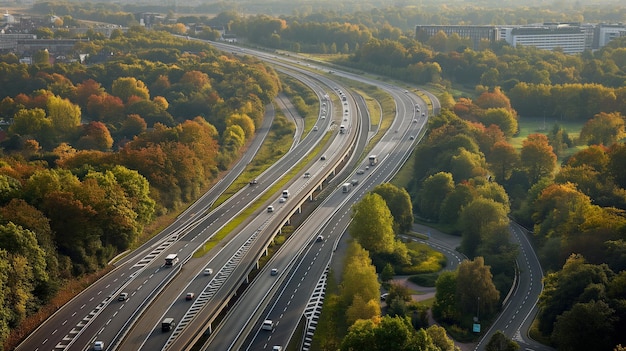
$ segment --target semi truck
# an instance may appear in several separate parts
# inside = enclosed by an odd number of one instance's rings
[[[168,254],[165,259],[165,266],[172,266],[177,263],[178,263],[179,259],[177,254],[173,253],[175,254]]]
[[[344,183],[342,186],[342,192],[345,193],[349,193],[352,188],[352,184],[350,183]]]
[[[375,155],[370,155],[369,158],[369,165],[372,166],[376,165],[378,161],[377,156]]]

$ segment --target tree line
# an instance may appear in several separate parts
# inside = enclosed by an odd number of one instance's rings
[[[0,304],[4,312],[0,317],[0,339],[4,342],[12,330],[51,299],[65,281],[100,269],[115,256],[137,244],[144,228],[158,216],[176,210],[201,195],[216,178],[240,153],[262,121],[265,104],[271,102],[281,88],[280,81],[275,72],[252,58],[239,59],[219,53],[207,45],[175,39],[166,33],[149,32],[141,28],[133,28],[126,33],[118,32],[110,39],[95,39],[81,47],[94,53],[90,64],[38,64],[30,66],[18,63],[13,55],[3,55],[0,69],[0,118],[13,122],[2,130],[0,171],[0,264],[3,268],[0,277]],[[100,57],[101,52],[114,53]]]

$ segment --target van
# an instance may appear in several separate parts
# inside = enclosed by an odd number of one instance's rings
[[[163,332],[167,332],[171,330],[175,325],[174,319],[170,317],[163,319],[161,326]]]
[[[274,212],[274,207],[272,206],[268,206],[267,208],[267,212],[270,213]]]
[[[268,330],[270,331],[274,329],[274,324],[272,320],[264,320],[264,321],[261,328],[263,330]]]

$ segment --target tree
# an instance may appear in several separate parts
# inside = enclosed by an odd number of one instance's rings
[[[358,243],[353,241],[349,246],[344,265],[345,266],[342,281],[342,287],[341,296],[346,306],[351,306],[355,296],[359,296],[366,304],[371,300],[376,301],[379,307],[378,301],[380,292],[380,286],[375,268],[372,264],[368,252],[361,247]]]
[[[456,297],[458,305],[462,314],[468,315],[475,315],[480,317],[479,313],[488,318],[497,312],[500,294],[493,283],[490,267],[485,265],[483,257],[477,257],[472,261],[465,260],[458,266],[456,281]]]
[[[503,133],[508,137],[511,137],[518,132],[518,122],[515,115],[509,110],[505,108],[489,108],[483,112],[479,119],[485,126],[489,126],[493,124],[498,126]]]
[[[386,263],[380,275],[381,280],[383,283],[387,283],[392,279],[395,274],[393,267],[390,263]]]
[[[113,95],[119,97],[123,102],[128,102],[131,97],[134,96],[144,100],[149,100],[150,96],[148,89],[142,81],[137,79],[133,77],[122,77],[114,80],[113,82],[111,91]]]
[[[368,350],[372,349],[375,344],[375,336],[376,322],[370,319],[362,319],[357,321],[349,327],[347,335],[343,339],[341,345],[341,351],[355,351]]]
[[[50,133],[52,126],[51,120],[46,117],[46,112],[42,109],[36,108],[34,109],[22,109],[14,116],[14,120],[12,124],[9,128],[10,132],[15,134],[41,136]]]
[[[398,187],[390,183],[384,183],[375,187],[372,192],[380,195],[385,201],[394,219],[395,226],[398,233],[405,233],[411,230],[413,223],[413,210],[410,196],[406,190],[406,189]]]
[[[351,325],[355,322],[360,319],[370,319],[380,315],[380,304],[377,300],[373,299],[366,301],[358,294],[352,298],[352,304],[348,308],[346,312],[346,320],[349,325]]]
[[[381,253],[392,253],[394,249],[394,241],[393,218],[384,200],[380,195],[373,193],[368,193],[361,200],[353,206],[352,221],[349,228],[350,235],[360,243],[363,248],[374,254]]]
[[[618,141],[626,136],[624,117],[618,112],[608,113],[602,112],[595,115],[593,118],[586,122],[582,129],[579,137],[581,141],[585,142],[589,145],[597,144],[601,144],[609,146]]]
[[[486,351],[516,351],[521,347],[516,342],[508,338],[502,331],[498,330],[492,336],[486,346]]]
[[[60,136],[66,135],[73,132],[80,126],[81,120],[81,112],[80,107],[72,103],[67,99],[56,96],[49,96],[47,104],[47,113],[49,118],[50,118],[53,130]]]
[[[551,146],[549,144],[547,136],[540,134],[531,134],[523,142],[520,158],[522,167],[524,168],[528,175],[530,183],[533,184],[537,182],[540,178],[551,176],[556,165],[556,157]]]
[[[427,219],[439,221],[441,208],[445,198],[452,192],[454,191],[454,181],[451,173],[444,172],[440,172],[425,179],[416,201],[419,212],[420,215]]]
[[[460,220],[462,231],[461,251],[471,258],[476,255],[476,251],[481,244],[486,231],[491,227],[495,225],[508,223],[507,213],[508,215],[507,207],[501,203],[496,202],[495,200],[482,197],[478,197],[462,208],[460,215]]]
[[[539,322],[538,326],[540,331],[545,335],[551,335],[555,328],[558,316],[571,309],[578,302],[589,302],[593,299],[598,300],[597,298],[591,297],[586,300],[581,298],[584,292],[591,286],[598,284],[606,286],[608,283],[608,275],[612,274],[606,265],[596,265],[588,264],[582,256],[572,254],[567,260],[563,266],[562,270],[550,273],[544,278],[544,289],[541,294],[538,302],[539,310],[538,316]],[[586,308],[583,308],[572,316],[576,316],[579,312],[583,313]],[[563,328],[563,332],[568,328]]]
[[[508,179],[511,175],[513,170],[520,162],[519,155],[515,149],[510,143],[503,141],[499,141],[494,144],[491,149],[490,155],[487,159],[491,169],[495,176],[495,179],[502,182]]]
[[[577,303],[569,310],[558,316],[554,327],[554,331],[551,338],[557,345],[560,350],[570,350],[574,351],[595,349],[600,350],[610,350],[614,345],[612,338],[614,331],[614,325],[618,318],[615,314],[615,312],[605,301],[593,301],[582,303]]]
[[[113,145],[113,140],[107,126],[100,122],[94,121],[82,126],[82,134],[77,142],[77,148],[82,149],[92,149],[99,150],[103,151],[110,150]]]
[[[453,323],[459,321],[460,313],[457,306],[457,287],[456,289],[457,272],[444,271],[438,276],[436,283],[435,303],[433,305],[433,315],[437,320]]]

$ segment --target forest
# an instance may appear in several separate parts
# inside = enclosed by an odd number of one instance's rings
[[[42,63],[30,66],[18,63],[12,54],[4,55],[0,64],[0,116],[14,120],[3,132],[1,144],[3,151],[0,166],[0,254],[3,267],[0,277],[2,314],[0,318],[0,335],[2,340],[27,317],[44,305],[66,281],[101,269],[116,255],[136,246],[145,226],[161,215],[179,211],[182,205],[199,197],[236,158],[262,121],[265,105],[271,102],[281,88],[277,75],[265,65],[252,59],[236,60],[200,42],[180,41],[166,33],[153,32],[138,27],[107,39],[89,41],[86,50],[115,52],[108,60],[87,65]],[[171,63],[157,60],[164,53],[174,58]]]
[[[47,64],[45,53],[39,52],[34,66],[23,65],[11,54],[0,56],[0,117],[15,121],[3,132],[0,200],[2,275],[0,334],[5,341],[9,331],[50,299],[62,281],[102,268],[111,257],[135,245],[143,228],[157,216],[175,211],[200,194],[235,158],[260,123],[265,106],[282,88],[275,72],[250,57],[238,58],[219,53],[199,41],[174,39],[165,32],[215,39],[216,31],[207,26],[222,25],[250,45],[315,54],[358,72],[367,72],[439,90],[443,113],[430,119],[428,135],[414,153],[413,177],[407,191],[414,217],[462,237],[461,251],[471,258],[463,268],[467,274],[442,274],[437,283],[437,301],[433,307],[435,318],[454,329],[467,328],[468,295],[460,288],[476,281],[492,281],[484,288],[492,298],[483,301],[486,314],[494,315],[513,278],[516,249],[507,238],[510,217],[529,228],[546,275],[536,331],[560,350],[611,349],[626,342],[621,332],[626,329],[626,240],[624,211],[626,207],[625,133],[626,96],[626,39],[617,39],[598,51],[572,55],[529,48],[513,48],[498,42],[473,51],[463,37],[439,35],[426,39],[415,35],[415,23],[528,23],[546,21],[624,21],[625,8],[617,6],[493,9],[476,6],[446,7],[427,3],[425,9],[411,6],[348,11],[299,12],[275,17],[259,14],[242,17],[229,8],[215,16],[182,16],[176,24],[159,26],[156,32],[133,26],[126,33],[116,29],[109,39],[90,32],[92,40],[79,43],[75,52],[90,53],[89,64]],[[385,261],[409,270],[412,252],[392,239],[395,233],[406,229],[407,217],[396,205],[406,200],[406,194],[385,188],[367,200],[386,220],[379,233],[383,240],[373,242],[363,229],[354,252],[368,277],[385,269]],[[44,13],[56,12],[68,24],[80,17],[128,25],[139,21],[117,5],[38,3],[35,7]],[[359,332],[382,337],[387,327],[401,329],[412,343],[440,335],[438,330],[409,334],[406,320],[372,318],[372,322],[358,322],[342,347],[359,350]],[[547,132],[529,134],[519,149],[510,144],[522,118],[541,117],[579,122],[583,127],[575,139],[557,124]],[[350,321],[360,320],[358,310],[370,311],[372,294],[339,302],[352,305]],[[39,28],[47,37],[67,37],[67,31]],[[201,32],[188,33],[190,23],[206,25]],[[445,338],[437,347],[448,350]],[[410,350],[415,344],[397,346]],[[61,221],[71,212],[71,221]]]

